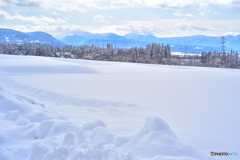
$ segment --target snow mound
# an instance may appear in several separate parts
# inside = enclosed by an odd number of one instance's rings
[[[5,118],[12,121],[17,121],[19,118],[24,117],[26,118],[24,122],[29,121],[33,123],[38,122],[43,122],[44,120],[48,120],[52,118],[48,111],[45,108],[44,110],[45,106],[44,104],[40,104],[36,102],[33,100],[25,98],[24,96],[16,95],[15,96],[10,93],[5,91],[1,91],[0,94],[0,113],[6,114]]]
[[[73,146],[75,142],[75,134],[71,133],[67,133],[65,137],[64,138],[63,143],[62,141],[62,145],[71,146]]]
[[[153,160],[180,160],[178,159],[192,160],[200,155],[192,148],[182,143],[173,132],[167,123],[159,118],[150,118],[146,119],[146,123],[141,130],[132,136],[122,137],[108,129],[106,124],[100,120],[95,120],[89,123],[86,123],[81,126],[76,125],[64,118],[60,118],[51,112],[49,112],[54,110],[48,110],[48,107],[43,108],[39,103],[34,100],[21,95],[15,95],[5,90],[0,90],[0,124],[5,129],[0,131],[0,159],[12,160],[17,159],[21,160],[25,159],[34,160],[46,160],[50,159],[55,160],[63,160],[67,159],[71,160],[75,159],[88,160],[136,160],[140,159]]]
[[[82,130],[88,131],[92,131],[94,129],[98,127],[106,127],[105,123],[104,122],[100,120],[96,120],[96,121],[89,123],[84,124],[82,128],[84,129]]]
[[[19,118],[16,122],[16,123],[18,126],[22,126],[27,125],[31,123],[30,120],[24,117]]]
[[[5,118],[12,121],[17,121],[18,120],[20,116],[19,117],[19,112],[16,110],[12,110],[14,111],[11,111],[7,114]]]
[[[114,144],[114,139],[115,135],[108,130],[104,122],[100,120],[96,120],[90,123],[86,123],[82,127],[78,127],[74,124],[65,119],[56,117],[47,110],[47,108],[40,107],[39,103],[34,100],[21,95],[14,95],[4,90],[1,90],[0,95],[0,125],[5,129],[0,131],[0,159],[12,160],[17,159],[21,160],[26,159],[32,160],[53,159],[59,160],[72,159],[80,159],[87,160],[91,159],[95,160],[102,159],[106,159],[113,160],[111,159],[135,160],[133,155],[127,152],[119,150]]]
[[[153,118],[148,118],[147,117],[146,122],[144,126],[139,133],[140,134],[149,134],[155,132],[161,133],[163,134],[168,133],[166,134],[172,136],[170,137],[174,137],[176,138],[175,134],[172,131],[168,124],[163,120],[157,117]]]
[[[91,144],[94,146],[103,146],[108,144],[112,144],[114,143],[115,135],[108,130],[107,128],[103,127],[98,127],[94,129],[90,135],[91,140]]]
[[[30,99],[21,95],[17,95],[19,94],[15,95],[19,100],[25,100],[30,103],[34,105],[38,105],[44,108],[46,107],[44,106],[46,105],[35,102],[33,99]]]
[[[38,125],[36,129],[35,130],[35,138],[38,139],[43,139],[43,138],[55,136],[59,134],[64,133],[67,131],[70,131],[74,129],[74,125],[73,124],[69,122],[61,121],[54,119],[52,120],[48,120],[44,121]]]
[[[131,136],[130,142],[127,143],[122,146],[133,150],[131,151],[137,155],[141,155],[141,157],[150,158],[151,158],[155,157],[159,155],[164,156],[171,156],[173,155],[179,157],[185,156],[190,157],[198,157],[200,154],[194,149],[182,143],[177,137],[166,122],[163,120],[157,117],[153,118],[147,118],[144,127],[136,134],[132,137]]]
[[[32,109],[27,106],[23,104],[18,103],[17,99],[15,98],[11,95],[10,95],[6,92],[1,93],[0,91],[0,112],[3,113],[7,113],[11,111],[17,110],[20,114],[23,113],[27,114],[27,113],[31,111]]]

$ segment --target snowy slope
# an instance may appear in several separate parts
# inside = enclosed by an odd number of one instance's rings
[[[181,67],[154,65],[106,62],[49,58],[43,57],[19,56],[0,55],[0,124],[4,129],[0,129],[0,159],[91,159],[148,160],[169,160],[216,159],[220,157],[210,157],[210,151],[223,152],[240,152],[240,143],[239,136],[240,132],[239,103],[240,88],[239,84],[240,70],[187,67]],[[221,159],[237,159],[229,156]]]

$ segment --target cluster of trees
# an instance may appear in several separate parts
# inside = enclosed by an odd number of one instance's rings
[[[57,57],[65,58],[86,59],[96,60],[115,61],[131,62],[142,63],[159,63],[163,60],[170,58],[171,56],[170,45],[164,46],[165,45],[155,44],[147,45],[146,48],[141,47],[137,48],[138,47],[128,49],[120,48],[113,47],[113,45],[107,44],[106,48],[94,45],[88,46],[89,45],[77,46],[79,47],[69,45],[64,47],[54,46],[36,43],[21,44],[11,43],[0,43],[0,54],[24,55],[34,55],[38,56]]]
[[[200,54],[190,55],[171,55],[170,45],[157,44],[153,43],[146,46],[145,48],[141,47],[135,47],[127,49],[123,48],[117,48],[112,45],[108,44],[106,48],[93,45],[90,46],[86,45],[75,47],[77,46],[63,46],[65,47],[53,46],[36,43],[21,44],[11,43],[0,43],[0,54],[25,55],[45,56],[50,57],[68,58],[79,59],[84,59],[106,61],[111,61],[128,62],[139,63],[162,64],[171,65],[194,66],[220,67],[231,68],[240,68],[240,60],[237,52],[231,51],[230,53],[214,51],[215,52],[202,52],[201,56]]]
[[[203,66],[216,67],[234,68],[239,68],[240,66],[240,60],[238,52],[235,52],[231,50],[229,53],[216,51],[210,52],[202,52],[201,57],[201,61]]]

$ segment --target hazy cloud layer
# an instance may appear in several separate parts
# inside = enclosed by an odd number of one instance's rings
[[[67,35],[72,34],[77,34],[80,32],[87,31],[95,33],[110,33],[108,32],[116,33],[120,35],[124,35],[133,32],[144,34],[152,34],[158,37],[176,37],[183,36],[198,35],[219,36],[231,34],[232,35],[240,35],[240,22],[233,21],[229,20],[228,22],[216,21],[209,21],[207,26],[201,21],[195,20],[197,21],[178,20],[179,19],[171,20],[166,19],[164,20],[158,20],[142,22],[142,21],[125,22],[125,24],[119,25],[103,25],[99,28],[90,27],[86,29],[80,26],[72,25],[39,25],[35,26],[25,25],[20,25],[12,27],[6,26],[0,26],[1,27],[8,27],[13,29],[20,30],[25,32],[42,31],[49,33],[58,38],[61,38]],[[228,32],[229,24],[233,24],[233,29]],[[220,27],[217,26],[222,26]]]
[[[46,9],[70,11],[68,10],[77,10],[81,12],[84,12],[90,9],[108,9],[112,8],[113,9],[122,8],[143,7],[163,8],[166,9],[182,9],[189,8],[197,6],[202,6],[215,5],[225,7],[239,7],[240,9],[240,1],[238,0],[183,0],[130,0],[132,1],[126,0],[80,0],[82,1],[76,0],[72,0],[68,1],[64,0],[24,0],[25,1],[19,0],[0,0],[0,4],[3,5],[30,6],[28,7],[41,7]]]
[[[53,23],[66,23],[66,21],[60,18],[54,19],[50,17],[44,17],[46,16],[38,17],[33,16],[27,17],[29,16],[23,16],[17,13],[16,14],[12,16],[7,12],[0,9],[0,18],[2,18],[8,20],[19,20],[28,22],[36,24]]]
[[[60,38],[69,34],[76,34],[83,31],[87,31],[97,33],[107,33],[111,32],[122,35],[132,32],[137,32],[143,34],[152,34],[159,37],[171,37],[195,35],[209,35],[216,36],[228,34],[240,34],[240,0],[164,0],[80,0],[57,0],[0,0],[0,21],[1,27],[10,28],[26,32],[37,31],[44,31],[55,36]]]

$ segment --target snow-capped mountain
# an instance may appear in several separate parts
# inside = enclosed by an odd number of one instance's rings
[[[69,35],[60,40],[69,45],[80,45],[92,43],[101,46],[103,42],[105,47],[105,42],[108,43],[114,44],[117,43],[113,41],[123,41],[121,42],[128,40],[124,37],[113,33],[97,34],[86,32],[82,32],[77,35]]]
[[[160,40],[158,38],[152,35],[143,35],[135,33],[131,33],[124,35],[125,38],[129,40],[140,41],[154,42],[158,42]]]
[[[17,31],[10,29],[0,28],[0,42],[2,43],[6,42],[17,43],[34,43],[47,44],[56,46],[61,46],[65,45],[64,43],[57,39],[56,39],[52,36],[51,35],[44,32],[32,32],[26,33],[18,31]]]
[[[77,35],[71,35],[73,36],[70,35],[68,36],[67,36],[60,40],[62,41],[62,42],[69,45],[73,45],[76,46],[81,45],[88,40],[83,36]]]
[[[78,35],[67,36],[62,39],[63,42],[70,45],[82,45],[86,44],[89,45],[93,44],[101,46],[106,46],[107,42],[108,43],[112,44],[118,47],[128,48],[137,46],[138,47],[144,47],[147,45],[145,44],[156,43],[169,44],[172,48],[175,51],[179,51],[181,52],[186,51],[186,45],[188,51],[194,51],[198,52],[202,51],[221,50],[220,37],[218,37],[198,35],[182,37],[159,38],[152,35],[143,35],[136,33],[130,33],[126,35],[122,36],[114,34],[115,33],[99,34],[95,34],[87,32],[82,32]],[[231,50],[231,49],[235,50],[240,51],[240,35],[236,36],[234,36],[228,35],[230,36],[226,36],[226,50]]]
[[[202,35],[198,35],[182,37],[176,37],[162,38],[158,38],[154,36],[150,35],[128,34],[123,37],[127,38],[129,40],[133,40],[142,41],[147,42],[145,41],[151,42],[167,44],[169,44],[175,47],[179,48],[179,46],[183,46],[184,49],[186,45],[190,49],[202,49],[200,48],[205,49],[220,50],[221,42],[221,41],[220,37],[206,36]],[[229,35],[227,36],[226,37],[226,50],[231,50],[231,49],[240,51],[240,35],[236,36]]]
[[[169,44],[174,52],[185,52],[187,47],[187,51],[194,52],[208,51],[217,50],[221,50],[220,37],[198,35],[182,37],[177,37],[159,38],[152,35],[143,35],[136,33],[130,33],[126,35],[122,36],[118,35],[114,33],[108,33],[102,34],[86,32],[79,32],[74,35],[69,35],[60,40],[56,39],[52,36],[44,32],[34,32],[26,33],[10,29],[6,29],[2,28],[0,31],[0,43],[8,42],[15,43],[36,43],[47,44],[57,46],[71,45],[75,46],[84,45],[90,45],[94,44],[105,48],[107,43],[114,45],[113,46],[125,48],[136,47],[144,47],[148,44],[152,43]],[[240,51],[240,35],[235,36],[229,35],[226,38],[226,50],[229,51],[231,50]]]

